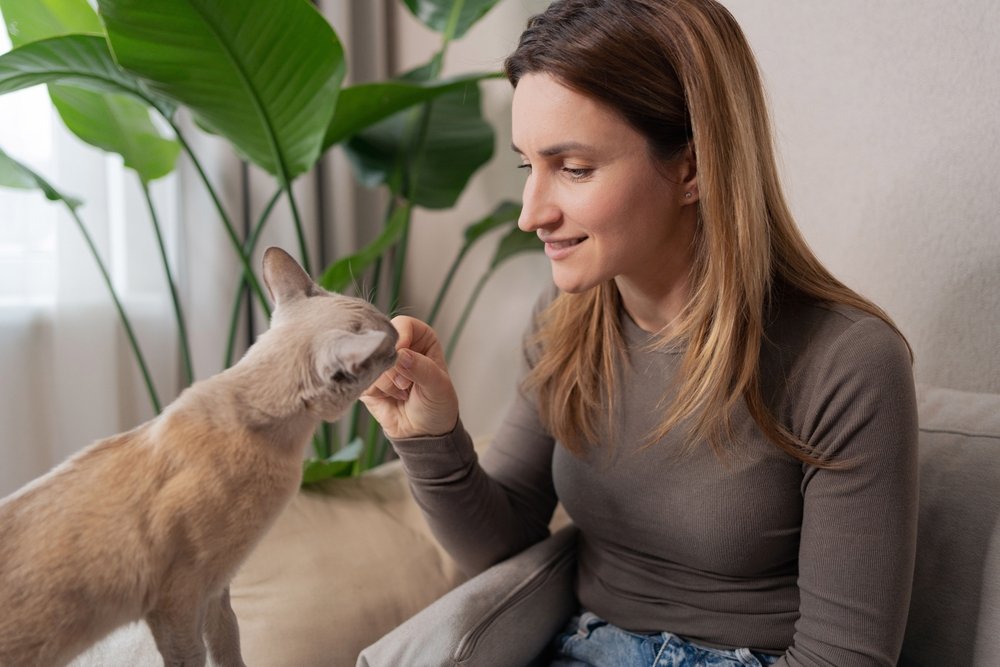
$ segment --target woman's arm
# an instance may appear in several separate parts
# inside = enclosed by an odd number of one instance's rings
[[[466,573],[472,575],[546,537],[557,500],[552,481],[551,466],[553,442],[539,422],[534,403],[520,390],[480,464],[471,440],[458,418],[458,404],[437,337],[429,326],[412,318],[397,318],[392,321],[399,331],[399,361],[361,398],[382,426],[400,457],[411,484],[411,488],[434,533]],[[525,352],[525,368],[531,362]]]
[[[466,573],[470,576],[548,536],[548,524],[557,502],[551,476],[552,440],[537,425],[533,406],[520,392],[480,464],[470,438],[460,423],[454,431],[442,437],[392,440],[407,473],[415,499],[422,509],[436,537]]]
[[[844,469],[821,469],[807,466],[802,484],[804,507],[799,556],[800,615],[791,647],[777,664],[783,667],[888,667],[896,665],[903,638],[909,603],[915,554],[918,482],[917,471],[917,415],[909,353],[903,341],[883,322],[873,317],[857,320],[834,343],[819,366],[798,421],[801,436],[821,453],[847,465]]]

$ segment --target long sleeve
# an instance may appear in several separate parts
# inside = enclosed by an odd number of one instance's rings
[[[534,408],[519,394],[503,425],[480,463],[469,436],[460,423],[452,433],[438,438],[416,438],[392,441],[409,479],[414,497],[424,513],[436,537],[467,574],[472,575],[548,536],[547,526],[557,502],[551,476],[552,440],[534,426],[530,418]]]
[[[394,440],[392,444],[400,457],[415,498],[439,541],[468,575],[475,574],[545,538],[557,501],[552,479],[553,440],[541,425],[535,404],[519,387],[515,399],[480,462],[469,436],[460,422],[453,432],[444,436]],[[535,320],[534,316],[524,338],[522,378],[532,364],[530,342]],[[552,289],[542,295],[534,307],[536,316],[556,294]]]
[[[916,544],[917,491],[917,431],[916,404],[908,351],[899,337],[880,320],[863,317],[842,333],[819,365],[810,397],[803,401],[799,435],[821,452],[845,464],[844,469],[822,469],[805,466],[802,484],[803,512],[799,558],[800,617],[795,625],[793,644],[777,664],[782,667],[870,667],[895,665],[899,655],[909,603]]]

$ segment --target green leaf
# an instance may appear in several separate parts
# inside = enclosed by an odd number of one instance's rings
[[[416,205],[432,209],[448,208],[454,205],[473,174],[492,157],[494,145],[494,131],[481,115],[479,90],[477,86],[460,91],[445,93],[432,102],[421,150],[409,154],[409,147],[413,141],[407,112],[398,113],[351,138],[345,145],[345,151],[359,180],[369,186],[387,184],[394,193],[403,196]],[[393,177],[399,162],[407,166],[402,182],[397,182]]]
[[[70,208],[75,209],[82,205],[82,201],[60,193],[43,178],[28,167],[10,156],[0,149],[0,186],[21,189],[40,189],[48,200],[65,202]]]
[[[486,234],[496,228],[518,220],[522,207],[520,203],[508,201],[503,201],[489,215],[470,225],[464,231],[465,245],[471,245],[477,241]]]
[[[103,28],[97,14],[86,0],[0,0],[0,10],[3,14],[5,25],[13,47],[17,47],[30,42],[61,35],[84,33],[103,35]]]
[[[361,84],[345,88],[341,91],[335,112],[324,141],[324,150],[329,147],[398,112],[413,106],[433,99],[445,93],[463,91],[483,79],[496,77],[497,73],[477,73],[431,82],[414,82],[401,80]]]
[[[97,0],[117,63],[145,80],[151,88],[187,106],[201,124],[230,141],[246,157],[287,184],[310,168],[319,156],[326,130],[330,123],[345,68],[343,50],[335,32],[307,0],[243,0],[237,3],[214,0]]]
[[[136,97],[160,110],[162,114],[169,117],[173,112],[173,107],[168,101],[153,94],[137,79],[116,66],[104,39],[97,36],[69,35],[32,42],[0,55],[0,94],[12,92],[40,84],[63,83],[100,92],[125,93]]]
[[[331,456],[325,459],[311,458],[304,461],[302,485],[314,484],[332,478],[350,476],[355,463],[363,453],[364,446],[360,437],[355,439]]]
[[[0,186],[16,189],[33,189],[37,187],[37,182],[29,172],[25,170],[21,164],[15,161],[0,149]]]
[[[121,155],[128,167],[136,170],[145,182],[151,181],[172,171],[179,151],[177,141],[162,138],[150,119],[147,104],[156,107],[165,117],[173,114],[172,104],[147,91],[136,78],[120,70],[115,64],[103,38],[89,35],[68,35],[30,42],[0,56],[0,95],[40,84],[49,84],[52,101],[68,128],[87,143]]]
[[[96,36],[71,35],[32,42],[0,55],[0,94],[12,92],[37,85],[60,81],[88,87],[93,90],[116,92],[132,91],[142,94],[136,79],[120,71],[116,66],[104,40]]]
[[[341,292],[387,250],[401,238],[410,218],[410,207],[407,203],[395,209],[381,234],[370,244],[355,254],[339,259],[328,267],[318,282],[324,289],[336,292]]]
[[[132,97],[111,95],[82,88],[54,84],[49,86],[49,94],[56,109],[67,127],[83,141],[100,149],[121,155],[126,166],[136,171],[144,182],[150,182],[173,171],[180,146],[175,140],[162,137],[150,118],[148,107]],[[104,70],[117,69],[103,41],[103,28],[97,15],[86,0],[0,0],[12,44],[18,46],[44,39],[78,33],[98,34],[107,57],[103,64]],[[172,112],[172,107],[161,103],[161,110]]]
[[[496,4],[499,0],[403,0],[413,15],[430,28],[438,32],[446,33],[454,9],[461,5],[451,36],[456,39],[460,37]]]
[[[150,119],[148,107],[130,98],[120,95],[97,94],[83,89],[63,86],[51,86],[50,90],[53,102],[67,127],[77,136],[89,144],[122,156],[125,166],[136,171],[144,182],[149,182],[172,172],[181,148],[177,141],[161,137]]]
[[[490,265],[489,270],[491,271],[510,258],[524,252],[533,252],[544,251],[544,245],[535,233],[522,231],[515,226],[503,237],[498,245]]]

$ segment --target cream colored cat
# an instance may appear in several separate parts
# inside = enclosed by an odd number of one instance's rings
[[[237,622],[229,603],[228,584],[235,571],[299,487],[304,450],[320,419],[335,420],[394,359],[396,334],[387,318],[363,301],[324,292],[285,252],[273,247],[264,254],[264,280],[276,305],[270,328],[235,366],[188,389],[158,417],[131,431],[96,443],[0,502],[0,667],[59,667],[120,625],[145,618],[167,667],[200,667],[206,663],[206,648],[219,667],[242,667]]]

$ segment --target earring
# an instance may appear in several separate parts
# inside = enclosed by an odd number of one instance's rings
[[[693,195],[692,192],[686,192],[685,195],[685,199],[691,199]]]

